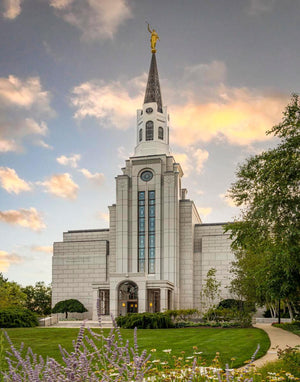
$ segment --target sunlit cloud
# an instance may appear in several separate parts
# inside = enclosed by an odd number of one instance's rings
[[[133,85],[132,81],[124,86],[122,86],[120,82],[114,82],[110,84],[106,84],[102,82],[94,82],[90,81],[82,84],[73,89],[71,100],[71,104],[76,110],[74,116],[76,119],[81,120],[88,117],[92,117],[97,119],[103,127],[110,127],[112,126],[118,129],[127,129],[132,126],[135,119],[137,107],[141,107],[142,103],[142,89],[136,89],[137,95],[133,96],[129,93],[130,86]],[[141,86],[138,82],[135,85]]]
[[[6,78],[0,78],[0,151],[4,152],[21,150],[23,140],[29,136],[34,143],[37,137],[45,137],[48,133],[48,128],[44,118],[53,116],[55,112],[51,109],[50,102],[50,93],[43,89],[39,77],[29,77],[25,79],[21,79],[11,75]]]
[[[18,150],[18,146],[15,142],[14,140],[10,140],[0,139],[0,152],[4,152],[3,153],[11,151],[16,151]]]
[[[39,231],[45,228],[46,226],[44,222],[40,213],[33,207],[27,209],[0,211],[0,221],[13,225],[17,225],[28,228],[34,231]]]
[[[99,218],[105,221],[105,222],[109,222],[109,213],[103,212],[99,212],[98,214]]]
[[[79,172],[81,172],[85,177],[98,185],[102,185],[104,181],[105,178],[103,173],[92,173],[88,170],[84,168],[82,169],[80,169]]]
[[[112,39],[122,24],[127,20],[132,17],[132,13],[131,8],[126,0],[56,0],[50,0],[50,5],[56,9],[57,14],[67,22],[76,27],[82,32],[82,38],[85,40],[108,39]]]
[[[4,0],[3,3],[4,10],[3,14],[4,18],[11,20],[13,20],[18,16],[20,15],[21,11],[21,6],[22,0]]]
[[[194,147],[190,147],[188,153],[182,153],[176,152],[173,154],[175,158],[176,161],[182,166],[184,173],[184,174],[187,178],[192,173],[195,171],[200,174],[204,166],[204,164],[207,160],[209,156],[209,152],[205,150],[200,148],[196,149]]]
[[[211,207],[197,207],[198,212],[200,216],[201,217],[205,217],[209,215],[210,213],[211,215],[212,209]]]
[[[6,272],[9,268],[11,264],[17,264],[22,262],[22,257],[14,253],[9,253],[5,251],[0,250],[0,272]]]
[[[280,121],[282,115],[282,111],[287,103],[288,97],[274,94],[268,94],[262,95],[245,88],[237,89],[231,89],[223,86],[219,88],[219,94],[216,94],[216,100],[208,102],[191,102],[184,105],[172,105],[172,133],[171,137],[173,144],[185,147],[200,142],[208,142],[218,139],[226,139],[230,144],[241,145],[248,145],[257,141],[264,141],[271,138],[265,135],[265,131]]]
[[[52,254],[53,250],[53,247],[51,246],[31,246],[31,250],[35,252],[39,252],[50,253]]]
[[[32,188],[29,183],[19,177],[15,170],[7,167],[0,167],[0,181],[1,187],[7,191],[7,192],[12,193],[18,194],[21,192],[26,191],[30,191]]]
[[[228,206],[233,207],[237,207],[234,201],[229,195],[225,194],[219,194],[219,196],[223,202],[224,201]]]
[[[64,155],[61,156],[56,159],[58,163],[65,166],[69,166],[73,168],[77,168],[78,166],[78,162],[81,158],[81,155],[79,154],[75,154],[68,157]]]
[[[73,181],[71,176],[68,172],[63,174],[56,174],[52,175],[49,179],[43,182],[38,182],[38,184],[44,187],[46,191],[47,192],[58,197],[68,199],[76,199],[77,195],[77,192],[79,188],[77,184]]]

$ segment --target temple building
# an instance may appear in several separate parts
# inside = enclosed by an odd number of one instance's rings
[[[224,223],[203,224],[193,201],[187,198],[187,190],[180,185],[184,172],[170,152],[169,141],[169,115],[162,101],[156,58],[156,50],[152,48],[152,55],[144,102],[141,109],[137,110],[136,141],[134,155],[127,160],[121,174],[116,176],[116,204],[109,206],[109,229],[92,229],[64,232],[63,241],[54,243],[53,260],[53,305],[59,301],[74,298],[83,303],[88,310],[85,317],[96,320],[98,300],[101,315],[124,315],[130,312],[157,312],[169,309],[178,309],[201,308],[201,292],[208,270],[212,268],[216,268],[216,277],[221,282],[222,298],[230,298],[228,288],[230,276],[229,271],[233,256],[228,235],[224,233]]]

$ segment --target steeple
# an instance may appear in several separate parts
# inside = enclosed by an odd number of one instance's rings
[[[160,87],[158,72],[156,58],[156,54],[152,52],[152,57],[149,72],[147,85],[145,94],[144,103],[144,104],[154,102],[158,103],[157,104],[157,112],[158,110],[161,114],[162,112],[162,101]]]
[[[137,111],[137,122],[135,156],[162,155],[170,155],[169,142],[169,128],[168,124],[169,120],[169,116],[167,112],[167,108],[162,106],[162,101],[159,80],[156,58],[156,43],[159,38],[155,29],[151,30],[148,23],[148,30],[151,34],[151,49],[152,55],[149,72],[143,107],[143,108]]]

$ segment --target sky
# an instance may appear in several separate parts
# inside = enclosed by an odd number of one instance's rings
[[[300,87],[300,0],[147,0],[2,0],[0,11],[1,52],[0,57],[0,271],[9,279],[28,286],[38,281],[51,282],[52,242],[62,241],[62,233],[69,230],[108,228],[108,205],[115,203],[115,176],[119,175],[126,159],[133,154],[136,138],[136,110],[142,107],[151,55],[147,22],[158,32],[157,59],[163,103],[170,113],[170,144],[172,153],[184,170],[183,187],[188,189],[187,197],[193,200],[204,223],[227,222],[239,217],[239,210],[225,194],[235,178],[236,167],[248,158],[276,145],[276,140],[264,132],[282,120],[282,113],[293,92],[298,92]]]

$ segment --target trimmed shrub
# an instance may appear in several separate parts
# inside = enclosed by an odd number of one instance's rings
[[[171,318],[167,315],[163,313],[134,313],[124,316],[119,316],[116,320],[117,324],[121,327],[127,329],[134,329],[135,327],[139,329],[161,329],[174,327]]]
[[[223,322],[236,323],[241,327],[248,327],[252,326],[252,317],[250,313],[250,312],[245,311],[236,309],[232,309],[219,307],[220,308],[212,308],[207,311],[203,316],[203,320],[211,322],[209,321],[215,322],[218,324]]]
[[[200,312],[196,309],[182,309],[178,310],[168,310],[163,313],[167,315],[174,321],[188,321],[194,315]]]
[[[31,311],[25,308],[21,308],[15,307],[13,308],[6,308],[0,309],[0,327],[3,328],[8,328],[29,327],[33,327],[38,325],[37,315]]]

